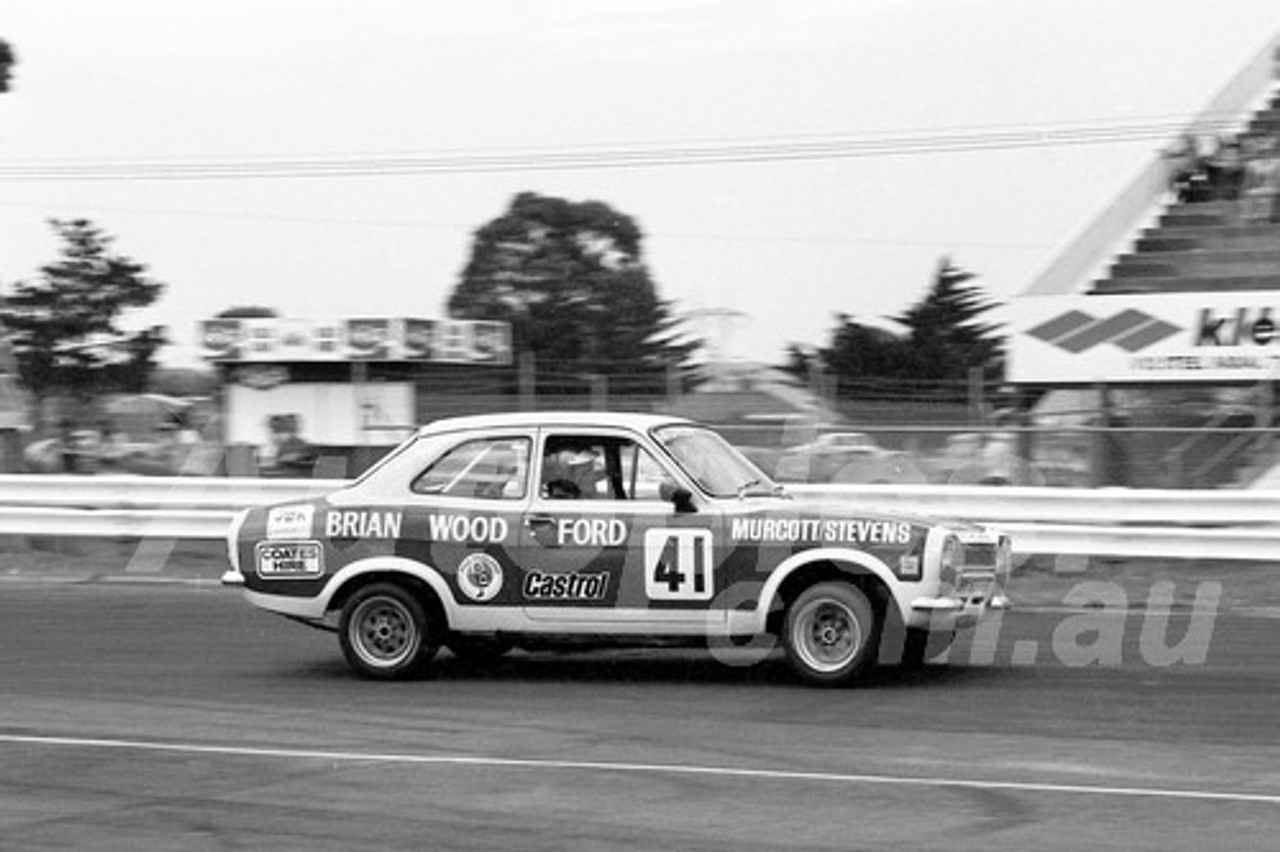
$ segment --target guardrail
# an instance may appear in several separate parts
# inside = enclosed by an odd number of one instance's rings
[[[1116,556],[1156,556],[1174,559],[1221,558],[1247,560],[1280,559],[1280,491],[1187,491],[924,485],[811,485],[790,485],[788,490],[801,496],[831,499],[850,511],[929,515],[996,524],[1011,532],[1016,552]],[[346,485],[346,480],[299,480],[235,478],[25,475],[0,475],[0,535],[22,535],[196,539],[222,539],[235,512],[246,506],[310,499]]]

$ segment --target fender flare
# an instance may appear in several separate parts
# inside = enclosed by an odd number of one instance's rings
[[[757,632],[763,631],[771,607],[777,598],[780,586],[795,572],[816,562],[830,562],[838,566],[852,564],[872,575],[882,582],[894,600],[898,599],[899,580],[882,560],[864,551],[833,547],[808,550],[792,555],[778,565],[770,574],[759,594],[759,603],[755,612]]]
[[[353,581],[365,575],[376,573],[403,574],[422,581],[435,593],[445,614],[446,620],[450,624],[455,621],[455,605],[452,592],[442,575],[433,567],[406,557],[385,555],[364,558],[343,567],[330,578],[318,600],[325,612],[331,610],[331,602],[338,593]]]

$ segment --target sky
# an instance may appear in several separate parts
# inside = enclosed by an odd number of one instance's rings
[[[197,324],[232,306],[263,305],[297,318],[443,315],[479,227],[502,214],[519,191],[606,203],[636,220],[645,235],[644,257],[660,296],[712,343],[712,356],[780,364],[789,345],[824,346],[840,313],[882,327],[925,295],[942,257],[977,275],[973,282],[998,303],[1016,296],[1280,27],[1274,0],[441,0],[2,0],[0,34],[18,54],[11,92],[0,95],[0,288],[33,278],[61,249],[48,219],[88,218],[114,238],[113,250],[142,263],[165,288],[159,302],[128,322],[166,324],[173,342],[159,357],[174,367],[197,365]]]

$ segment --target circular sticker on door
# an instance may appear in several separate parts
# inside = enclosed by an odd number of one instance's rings
[[[502,588],[504,576],[501,566],[495,558],[485,552],[469,554],[458,566],[457,577],[458,586],[467,597],[476,602],[485,602],[494,598]]]

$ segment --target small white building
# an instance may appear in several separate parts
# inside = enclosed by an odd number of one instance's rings
[[[291,417],[298,425],[301,438],[314,445],[328,447],[388,446],[400,440],[423,421],[424,394],[430,394],[432,383],[461,370],[479,375],[511,371],[511,326],[503,322],[401,318],[306,319],[271,317],[267,318],[216,318],[201,323],[200,338],[203,357],[218,368],[222,387],[223,440],[229,445],[265,446],[270,442],[272,418]]]

